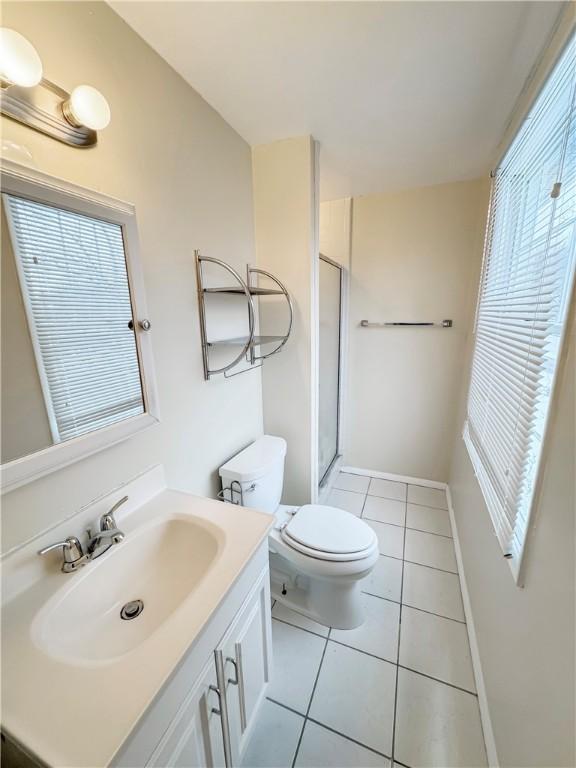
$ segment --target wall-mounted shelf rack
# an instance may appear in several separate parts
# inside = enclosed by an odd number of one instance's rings
[[[250,367],[229,375],[236,375],[252,369],[259,360],[261,364],[264,360],[281,351],[290,336],[293,320],[293,307],[291,298],[285,286],[273,275],[266,271],[247,265],[246,280],[232,267],[222,260],[203,256],[196,249],[194,252],[196,268],[202,354],[205,380],[209,380],[213,375],[222,374],[226,377],[228,372],[245,359]],[[206,315],[206,296],[212,294],[229,295],[244,297],[247,303],[248,315],[248,335],[222,339],[208,339]],[[288,313],[288,323],[286,333],[278,335],[256,335],[256,311],[253,296],[283,296],[287,303]],[[208,287],[204,285],[203,262],[210,263],[222,268],[237,281],[238,285],[228,285],[213,287]],[[225,346],[241,347],[240,351],[231,362],[217,368],[210,368],[210,348]],[[276,288],[264,288],[255,283],[261,277],[267,278],[275,284]],[[275,344],[273,349],[265,353],[257,354],[256,349],[270,344]]]

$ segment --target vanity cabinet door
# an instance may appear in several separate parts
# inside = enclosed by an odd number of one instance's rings
[[[259,707],[264,697],[266,688],[270,678],[272,658],[269,575],[267,569],[258,581],[220,646],[225,660],[226,687],[233,765],[239,764],[245,747],[254,725]]]
[[[219,709],[218,695],[210,686],[217,686],[215,663],[211,657],[200,677],[195,684],[146,765],[155,768],[221,768],[225,766],[222,729],[220,716],[214,711]]]

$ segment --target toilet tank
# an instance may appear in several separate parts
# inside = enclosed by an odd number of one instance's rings
[[[279,437],[264,435],[237,454],[220,468],[219,473],[222,482],[223,496],[226,501],[234,501],[247,507],[273,513],[277,510],[282,494],[286,441]],[[242,503],[238,492],[231,494],[230,487],[239,490],[239,485],[242,489]]]

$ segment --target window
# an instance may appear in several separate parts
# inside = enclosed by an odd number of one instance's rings
[[[475,327],[475,339],[464,438],[500,544],[517,580],[534,497],[544,436],[572,290],[576,244],[576,38],[571,39],[494,174]]]
[[[58,443],[144,413],[138,358],[134,333],[129,326],[133,321],[125,258],[122,227],[118,224],[4,193],[5,210],[9,224],[22,293],[53,440]]]

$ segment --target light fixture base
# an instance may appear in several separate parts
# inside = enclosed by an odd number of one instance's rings
[[[97,143],[97,132],[86,127],[71,124],[63,112],[63,105],[70,99],[70,94],[48,80],[44,78],[38,85],[30,88],[24,88],[12,85],[2,89],[0,93],[0,102],[2,114],[68,145],[81,148],[93,146]]]

